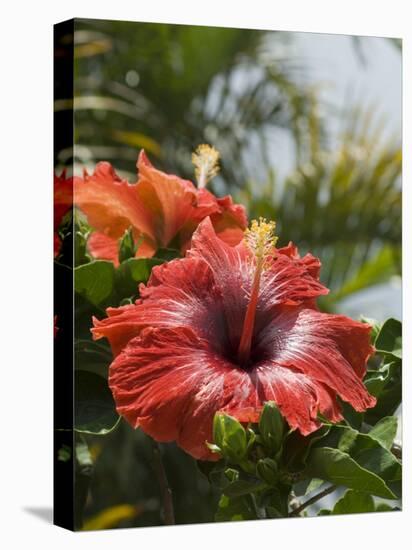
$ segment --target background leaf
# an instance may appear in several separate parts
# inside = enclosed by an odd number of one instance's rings
[[[156,265],[160,265],[165,260],[154,258],[130,258],[120,264],[115,273],[115,281],[117,293],[120,299],[138,295],[138,287],[140,283],[145,283],[148,281],[152,268]]]
[[[368,494],[361,492],[353,490],[348,490],[336,503],[332,511],[333,515],[343,514],[362,513],[369,513],[375,511],[375,506],[373,498]]]
[[[307,461],[306,475],[323,479],[337,485],[342,485],[356,490],[390,499],[395,499],[396,497],[383,480],[373,473],[363,468],[346,453],[332,448],[323,447],[313,449],[309,454]]]
[[[109,433],[117,424],[120,418],[116,411],[114,401],[110,390],[105,379],[91,372],[85,371],[75,371],[75,428],[77,432],[101,435]]]
[[[382,418],[368,433],[368,436],[373,438],[377,440],[382,446],[389,450],[392,446],[397,432],[398,424],[398,418],[393,416]]]
[[[113,290],[115,273],[113,263],[108,261],[101,260],[97,260],[92,262],[84,264],[75,268],[74,273],[75,291],[90,303],[97,306],[109,298]]]
[[[256,513],[251,495],[249,495],[238,497],[229,497],[223,494],[219,501],[218,510],[215,516],[215,521],[235,521],[257,519]]]
[[[402,326],[401,322],[395,319],[388,319],[382,326],[380,331],[376,339],[375,344],[377,351],[386,355],[390,355],[394,358],[402,359]]]

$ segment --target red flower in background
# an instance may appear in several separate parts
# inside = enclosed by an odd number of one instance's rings
[[[54,175],[54,254],[55,258],[59,254],[61,245],[61,241],[57,231],[65,214],[73,207],[73,178],[66,178],[66,171],[64,170],[60,176]]]
[[[185,252],[189,245],[194,230],[205,217],[209,216],[219,237],[229,244],[235,245],[242,239],[247,220],[244,207],[233,203],[230,196],[218,198],[204,188],[205,182],[217,172],[218,153],[214,149],[207,146],[200,146],[199,153],[194,156],[200,178],[198,189],[190,181],[166,174],[153,167],[142,149],[137,164],[139,175],[137,184],[130,184],[118,176],[111,165],[106,162],[100,162],[91,176],[85,173],[83,178],[75,178],[75,202],[87,216],[90,224],[96,231],[91,234],[88,243],[89,252],[96,258],[107,259],[118,264],[118,242],[126,230],[132,227],[134,239],[138,244],[137,257],[151,257],[158,248],[173,247]]]
[[[337,395],[359,412],[375,405],[375,398],[369,395],[362,381],[368,358],[373,351],[369,338],[370,326],[342,316],[318,312],[315,305],[316,298],[329,292],[318,280],[320,261],[309,254],[300,259],[295,246],[276,249],[272,224],[254,222],[239,245],[231,247],[218,238],[210,220],[206,219],[199,226],[192,239],[192,247],[184,257],[154,268],[147,286],[140,285],[140,298],[135,304],[107,310],[108,317],[102,321],[94,320],[94,337],[108,337],[115,357],[109,372],[109,383],[119,413],[135,428],[139,427],[158,441],[174,441],[197,459],[217,459],[207,448],[204,442],[212,440],[212,420],[216,411],[223,411],[243,422],[257,422],[264,402],[274,401],[291,427],[306,435],[319,428],[318,412],[334,422],[342,419]]]

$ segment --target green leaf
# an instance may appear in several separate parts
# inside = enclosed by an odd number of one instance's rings
[[[331,429],[331,425],[323,425],[318,430],[307,436],[302,436],[298,430],[292,430],[285,436],[284,445],[282,456],[282,460],[290,473],[302,472],[304,470],[306,463],[306,459],[312,447],[322,445],[322,441],[327,437]]]
[[[374,319],[363,316],[361,316],[361,322],[367,323],[368,324],[372,326],[371,335],[371,341],[373,345],[381,329],[383,323],[379,322]]]
[[[332,511],[333,515],[341,514],[364,513],[375,512],[375,504],[372,496],[369,494],[350,489],[337,501]]]
[[[75,369],[77,370],[90,371],[104,378],[107,378],[108,372],[108,368],[113,359],[110,347],[101,341],[97,342],[85,339],[75,340]]]
[[[257,519],[257,518],[252,498],[248,495],[240,497],[229,497],[223,494],[219,501],[218,510],[215,515],[215,519],[217,522],[222,521],[235,521]]]
[[[368,436],[376,440],[384,447],[389,450],[391,447],[395,438],[397,432],[398,422],[398,418],[394,416],[390,416],[382,419],[369,431]]]
[[[150,276],[152,268],[163,263],[163,260],[155,258],[131,258],[121,263],[117,269],[115,275],[115,281],[117,293],[120,299],[138,295],[138,287],[140,283],[146,283]]]
[[[290,498],[291,486],[280,483],[276,487],[272,487],[260,496],[260,505],[266,507],[267,516],[273,518],[288,517],[288,503]]]
[[[79,266],[74,269],[74,277],[75,291],[93,305],[97,306],[109,298],[113,291],[115,272],[113,263],[108,261],[101,260],[97,260],[92,262]]]
[[[361,428],[364,416],[364,413],[359,412],[354,410],[352,406],[348,403],[342,401],[340,402],[342,410],[342,413],[345,419],[352,428],[359,429]]]
[[[202,461],[198,460],[197,465],[202,474],[206,476],[210,483],[220,488],[221,490],[225,488],[228,484],[227,476],[225,474],[227,467],[224,460],[221,460],[217,462],[206,461]]]
[[[337,485],[341,485],[371,494],[394,500],[396,497],[383,480],[375,474],[362,467],[346,453],[339,450],[327,447],[321,447],[312,449],[307,459],[306,475],[323,479]]]
[[[397,360],[385,365],[378,371],[372,373],[368,373],[365,379],[365,384],[370,392],[378,398],[377,403],[375,407],[366,411],[364,417],[366,422],[372,425],[384,417],[391,416],[395,413],[401,402],[402,398],[402,373],[401,362],[398,358]]]
[[[320,441],[316,444],[317,448],[321,445],[336,448],[340,451],[348,454],[358,465],[381,478],[385,483],[390,484],[391,491],[397,494],[399,489],[393,489],[392,485],[400,480],[402,475],[401,464],[391,452],[383,446],[375,439],[368,434],[360,433],[350,428],[343,426],[334,426],[324,440]]]
[[[278,452],[281,448],[285,431],[285,422],[278,408],[274,402],[267,402],[264,406],[259,421],[259,431],[264,444],[271,453],[274,454]]]
[[[75,429],[77,432],[101,435],[105,435],[114,429],[119,422],[120,418],[116,411],[114,401],[110,390],[105,379],[91,372],[85,371],[75,371]]]
[[[376,339],[375,344],[376,350],[380,353],[392,356],[399,359],[402,359],[402,326],[401,322],[395,319],[391,318],[384,323]]]
[[[229,497],[237,497],[261,491],[265,486],[265,485],[259,482],[248,481],[243,479],[239,479],[234,481],[225,487],[223,491],[224,494]]]
[[[257,475],[266,483],[272,486],[276,486],[278,482],[279,478],[278,465],[273,459],[269,458],[260,459],[257,463],[256,468]]]
[[[217,413],[214,418],[213,427],[213,433],[214,443],[221,449],[222,455],[232,462],[237,462],[245,457],[247,449],[247,439],[246,432],[242,425],[234,418],[225,414]]]
[[[324,480],[316,478],[311,479],[306,479],[298,482],[294,485],[293,489],[295,496],[302,496],[307,495],[314,491],[318,489],[324,484]]]

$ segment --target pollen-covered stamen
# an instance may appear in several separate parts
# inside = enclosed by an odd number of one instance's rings
[[[258,300],[261,275],[266,265],[268,257],[276,243],[277,237],[273,234],[276,226],[274,221],[267,222],[263,217],[258,220],[253,220],[250,228],[245,231],[245,242],[249,249],[253,252],[255,259],[255,267],[251,291],[250,300],[247,308],[243,326],[241,338],[238,350],[238,360],[241,366],[247,365],[250,355],[256,311]]]
[[[192,162],[195,167],[195,174],[199,188],[204,188],[209,181],[219,172],[219,165],[218,165],[220,154],[215,148],[206,144],[200,144],[192,155]]]

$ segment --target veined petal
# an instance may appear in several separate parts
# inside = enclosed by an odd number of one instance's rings
[[[210,350],[206,341],[196,336],[192,330],[186,328],[160,329],[148,328],[130,342],[110,366],[109,377],[109,384],[115,400],[118,412],[134,427],[140,427],[148,434],[158,441],[175,441],[186,451],[196,458],[203,459],[219,459],[206,448],[206,441],[212,441],[212,424],[214,413],[224,405],[228,398],[225,392],[224,377],[232,372],[231,365],[216,357]]]
[[[231,196],[227,196],[220,198],[216,198],[221,211],[210,215],[211,221],[216,233],[220,239],[230,246],[235,246],[241,242],[244,236],[244,232],[248,225],[248,221],[245,209],[243,205],[233,203]]]
[[[374,350],[369,341],[370,326],[356,322],[344,316],[327,314],[310,309],[282,306],[279,310],[277,316],[273,318],[272,322],[261,330],[257,339],[256,346],[260,353],[265,354],[275,363],[296,372],[300,372],[331,389],[345,401],[349,402],[355,410],[361,411],[374,406],[376,400],[367,391],[361,380],[365,372],[367,360]]]
[[[152,217],[137,192],[137,185],[129,183],[118,176],[111,165],[107,162],[99,162],[92,176],[85,173],[84,178],[75,178],[75,203],[87,215],[90,225],[95,229],[113,238],[120,238],[130,226],[147,235],[151,238],[155,237]]]
[[[250,296],[255,264],[253,255],[243,242],[234,247],[228,245],[218,238],[208,217],[199,226],[193,236],[191,249],[187,253],[188,257],[194,257],[203,258],[208,264],[213,272],[216,284],[221,288],[226,319],[229,328],[231,344],[235,348],[239,343],[243,322]],[[328,290],[312,275],[305,264],[282,254],[276,254],[274,249],[274,256],[269,260],[267,269],[262,274],[257,308],[256,323],[256,330],[270,322],[273,311],[279,304],[298,304],[306,302],[312,303],[313,299],[323,294],[327,294]]]
[[[243,422],[248,421],[257,422],[264,403],[268,401],[274,401],[277,405],[291,428],[298,429],[303,435],[307,435],[320,427],[320,423],[317,419],[318,412],[322,412],[332,420],[340,418],[337,405],[333,403],[333,397],[324,387],[305,374],[283,367],[271,361],[262,361],[256,365],[250,375],[253,390],[250,394],[248,399],[243,399],[243,408],[239,407],[239,404],[231,402],[225,407],[224,411],[234,416]],[[249,400],[250,406],[245,407]]]
[[[269,265],[262,275],[260,295],[261,309],[267,311],[280,304],[300,304],[314,299],[322,295],[328,294],[329,290],[318,281],[318,277],[312,276],[312,263],[308,264],[302,259],[298,260],[290,258],[283,254],[279,254],[274,256]]]
[[[328,391],[305,375],[267,362],[262,362],[250,373],[243,371],[214,353],[207,341],[196,336],[191,329],[179,327],[173,329],[145,329],[140,336],[131,340],[111,365],[109,373],[109,384],[114,396],[118,412],[134,427],[139,427],[158,441],[176,441],[186,452],[199,459],[218,459],[206,448],[205,441],[212,441],[212,425],[215,412],[220,411],[233,415],[242,422],[257,421],[265,401],[275,400],[291,427],[297,428],[305,435],[318,428],[317,413],[321,411],[336,421],[340,417],[333,403],[333,398]]]
[[[243,239],[244,233],[248,223],[245,209],[242,205],[234,204],[230,196],[226,196],[222,198],[218,198],[206,189],[202,188],[197,190],[197,200],[196,207],[193,212],[193,216],[186,222],[180,233],[180,241],[182,252],[186,252],[191,245],[191,239],[194,232],[202,220],[209,216],[216,233],[219,238],[231,246],[236,246]]]
[[[143,330],[140,336],[132,339],[111,365],[109,375],[109,384],[114,396],[118,411],[134,428],[139,427],[158,441],[176,441],[186,452],[199,459],[218,459],[206,448],[205,441],[212,441],[212,425],[215,412],[220,411],[233,415],[242,422],[257,421],[265,401],[275,400],[291,427],[297,428],[305,435],[318,428],[317,413],[333,410],[332,398],[328,391],[305,375],[268,363],[260,363],[251,375],[213,353],[206,340],[197,337],[192,330],[186,328],[160,329],[147,329]]]
[[[89,236],[87,243],[87,248],[90,255],[97,259],[100,259],[112,261],[116,267],[119,265],[118,253],[119,241],[117,238],[110,237],[102,232],[96,231]]]
[[[154,221],[154,232],[158,243],[164,247],[168,245],[184,225],[193,215],[194,207],[196,203],[196,189],[190,181],[182,179],[174,175],[169,175],[153,167],[143,150],[139,155],[137,166],[139,171],[139,177],[136,189],[140,200],[144,205]]]
[[[89,223],[95,230],[112,238],[119,239],[130,226],[136,235],[144,240],[137,255],[141,257],[150,257],[157,248],[172,246],[184,253],[190,244],[191,237],[201,220],[212,215],[214,224],[219,235],[230,244],[235,244],[240,241],[247,223],[245,212],[242,206],[234,204],[229,196],[219,199],[205,189],[197,189],[191,181],[182,179],[174,175],[169,175],[153,167],[143,150],[139,154],[137,165],[139,176],[136,184],[130,184],[118,176],[111,165],[106,162],[99,162],[92,176],[85,173],[84,178],[75,178],[75,203],[87,215]],[[95,247],[97,255],[103,253],[107,257],[109,251],[103,247],[103,241],[99,236],[91,244],[92,255]]]
[[[118,354],[131,338],[138,335],[145,328],[150,326],[167,328],[181,326],[192,328],[197,334],[211,339],[216,349],[222,349],[226,346],[227,330],[225,319],[222,313],[222,297],[219,289],[215,284],[212,272],[206,262],[198,258],[188,258],[176,260],[154,267],[147,286],[141,284],[140,289],[140,298],[135,304],[121,308],[111,308],[107,310],[108,317],[101,321],[95,319],[93,333],[95,338],[104,337],[109,339],[114,354]]]
[[[307,272],[314,278],[319,279],[321,264],[320,260],[311,254],[309,253],[302,257],[299,254],[297,246],[290,242],[287,246],[276,249],[279,254],[285,255],[294,260],[300,265],[306,268]]]

